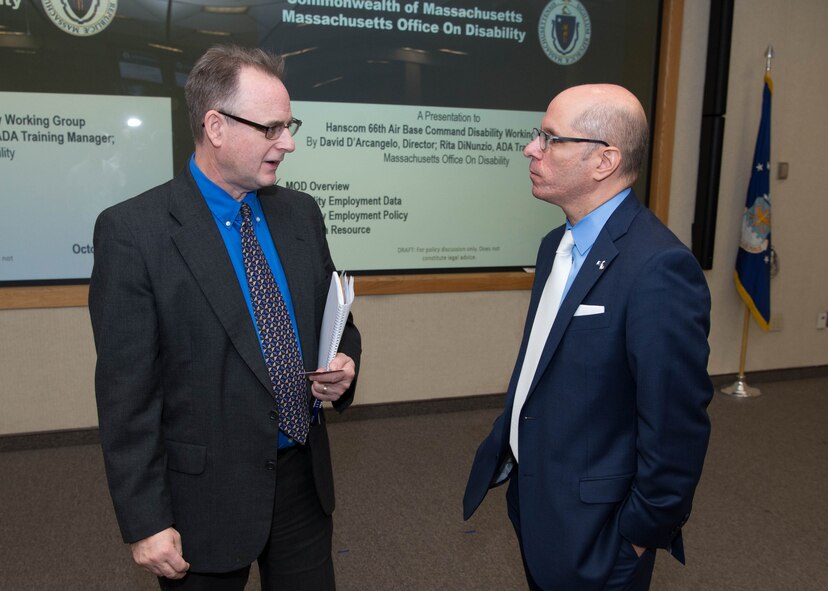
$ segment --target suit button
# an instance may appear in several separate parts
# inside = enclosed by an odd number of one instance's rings
[[[265,467],[266,469],[271,471],[276,469],[276,462],[272,461],[269,461],[265,462]]]
[[[271,411],[269,414],[269,418],[272,420],[277,420],[278,418],[278,413],[275,411]]]

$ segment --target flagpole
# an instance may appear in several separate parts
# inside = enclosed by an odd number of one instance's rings
[[[748,336],[749,332],[750,312],[747,306],[745,306],[740,357],[739,373],[735,382],[729,386],[721,389],[722,393],[738,398],[751,398],[759,396],[761,393],[759,389],[747,385],[745,373]]]
[[[729,386],[721,389],[721,392],[727,395],[738,398],[752,398],[761,395],[759,388],[747,386],[745,373],[747,348],[751,310],[746,301],[744,316],[740,356],[739,371],[736,381]],[[774,53],[772,45],[769,45],[765,53],[766,63],[766,82],[768,84]],[[767,325],[770,321],[770,318],[764,318],[766,324],[762,325],[767,331]],[[738,270],[736,271],[737,284],[740,284]],[[766,164],[768,168],[770,164],[769,155]],[[757,138],[757,153],[759,149],[759,141]],[[765,169],[765,174],[769,174],[769,170]],[[760,137],[761,135],[761,126],[760,124]],[[754,180],[752,177],[751,184]],[[749,293],[747,297],[751,297]]]

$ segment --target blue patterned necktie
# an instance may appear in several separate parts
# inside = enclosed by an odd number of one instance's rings
[[[254,232],[249,204],[243,203],[241,207],[242,222],[241,233],[243,260],[255,317],[264,356],[278,407],[280,429],[295,441],[304,444],[309,429],[310,415],[306,392],[307,387],[306,380],[302,373],[304,369],[296,337],[286,304]]]

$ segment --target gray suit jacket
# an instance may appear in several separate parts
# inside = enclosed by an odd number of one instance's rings
[[[210,211],[188,170],[169,182],[104,211],[97,220],[94,239],[95,262],[90,285],[89,306],[98,357],[95,379],[101,438],[110,490],[124,541],[134,542],[173,525],[181,533],[184,555],[195,571],[222,572],[240,568],[254,561],[268,538],[274,501],[278,429],[272,388],[253,324],[228,255]],[[275,186],[258,193],[289,284],[306,370],[317,368],[318,335],[333,266],[328,248],[322,215],[311,196]],[[320,422],[312,427],[308,437],[316,485],[322,508],[329,513],[334,510],[334,492],[326,427],[323,414]],[[361,347],[359,334],[350,317],[339,349],[359,363]],[[355,382],[335,406],[342,411],[353,400]]]

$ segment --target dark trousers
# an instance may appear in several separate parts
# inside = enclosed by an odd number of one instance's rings
[[[640,558],[636,554],[632,544],[623,539],[618,556],[608,579],[602,591],[649,591],[655,560],[655,549],[647,549]],[[511,474],[506,497],[508,514],[513,524],[519,544],[525,574],[530,591],[559,591],[552,589],[545,589],[538,584],[532,576],[525,557],[520,527],[520,518],[518,478],[518,467],[516,463]]]
[[[277,479],[274,512],[269,539],[257,560],[263,591],[332,591],[336,588],[331,554],[332,534],[332,519],[322,511],[315,489],[309,450],[304,446],[280,452],[277,459]],[[249,566],[239,570],[218,574],[189,572],[183,579],[175,580],[159,578],[161,590],[208,591],[243,591],[247,582],[250,570]]]

